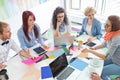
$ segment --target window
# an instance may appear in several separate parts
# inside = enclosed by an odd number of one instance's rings
[[[104,5],[105,3],[103,10],[102,15],[107,15],[105,16],[110,15],[116,14],[114,15],[120,15],[120,0],[104,0]]]
[[[70,4],[71,2],[71,9],[81,10],[80,9],[80,0],[71,0]]]
[[[48,1],[50,0],[1,0],[0,3],[0,20],[4,20],[10,17],[14,16],[23,11],[26,10],[30,9],[39,5]]]
[[[66,0],[66,9],[69,15],[80,17],[84,17],[84,13],[83,15],[85,9],[87,6],[91,6],[95,8],[97,12],[96,15],[96,17],[102,20],[102,21],[106,20],[106,16],[107,17],[110,15],[119,15],[120,13],[120,0]]]

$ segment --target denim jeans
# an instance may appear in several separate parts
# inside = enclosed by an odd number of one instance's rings
[[[113,63],[111,59],[107,60],[105,60],[103,69],[102,74],[101,76],[103,80],[110,80],[109,77],[111,75],[120,75],[120,66]]]

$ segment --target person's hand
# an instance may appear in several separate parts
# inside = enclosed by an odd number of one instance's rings
[[[43,44],[42,43],[43,48],[48,49],[49,47],[47,45]]]
[[[98,74],[94,72],[92,73],[91,74],[91,79],[94,80],[102,80]]]
[[[98,39],[95,37],[91,37],[90,38],[89,37],[87,41],[89,42],[93,42],[91,41]]]
[[[34,59],[35,57],[36,56],[32,56],[30,53],[30,50],[28,49],[25,51],[27,56],[29,57],[27,58],[31,58]]]
[[[116,77],[118,78],[115,78],[115,80],[120,80],[120,77]]]
[[[84,53],[88,53],[89,51],[90,50],[86,48],[81,51]]]
[[[29,49],[27,49],[24,51],[28,54],[30,54],[30,53]]]
[[[62,23],[63,22],[57,21],[57,27],[59,27]]]
[[[92,38],[88,38],[87,42],[91,42],[95,39]]]
[[[62,23],[59,21],[57,21],[57,26],[56,30],[59,30],[59,28]]]
[[[4,69],[7,65],[6,65],[2,63],[0,63],[0,69]]]
[[[21,50],[20,53],[20,54],[25,57],[34,59],[35,57],[31,55],[29,49],[25,50]]]

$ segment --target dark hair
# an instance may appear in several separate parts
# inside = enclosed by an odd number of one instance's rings
[[[0,22],[0,34],[4,33],[3,32],[3,28],[8,26],[8,24],[4,22]]]
[[[23,30],[26,37],[29,42],[31,40],[28,34],[28,20],[29,16],[33,16],[35,22],[35,17],[33,13],[30,11],[24,11],[22,15],[23,26]],[[34,25],[34,33],[36,38],[38,38],[38,31],[36,25]]]
[[[60,13],[64,13],[64,20],[63,20],[66,25],[68,25],[68,20],[67,15],[64,9],[60,7],[57,7],[54,11],[52,19],[52,24],[54,29],[56,29],[57,23],[57,15]]]
[[[120,30],[120,17],[115,15],[112,15],[108,17],[108,20],[110,20],[112,27],[111,31],[115,31]]]
[[[9,78],[7,74],[7,70],[6,69],[2,69],[0,72],[0,80],[9,80]]]

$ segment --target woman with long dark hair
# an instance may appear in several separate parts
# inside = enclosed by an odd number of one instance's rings
[[[69,36],[70,34],[70,28],[68,20],[67,15],[64,9],[60,7],[57,7],[54,11],[52,19],[52,26],[51,26],[53,31],[54,37],[55,38],[56,37],[65,36]]]

